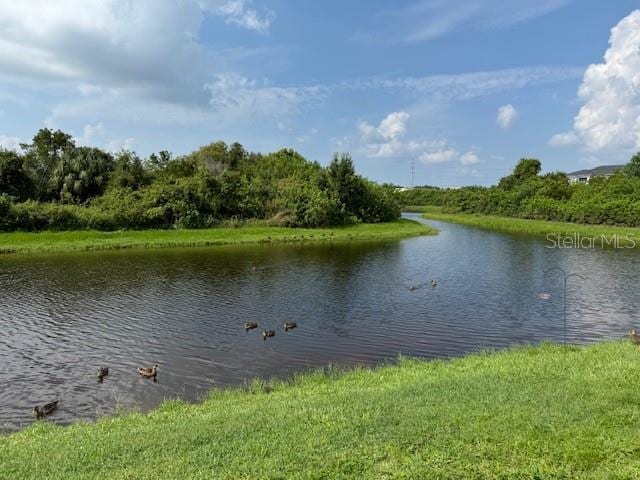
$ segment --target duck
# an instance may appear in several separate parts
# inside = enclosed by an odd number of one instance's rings
[[[630,341],[634,344],[640,344],[640,334],[636,332],[635,328],[634,330],[631,330],[631,332],[629,334]]]
[[[407,287],[409,291],[414,291],[419,287],[414,286],[416,285],[412,285]]]
[[[58,400],[48,403],[41,407],[37,406],[33,407],[33,415],[37,420],[54,413],[57,408],[58,404]]]
[[[274,337],[275,335],[275,331],[273,330],[263,330],[262,335],[263,335],[263,339],[265,340],[269,337]]]
[[[102,382],[104,378],[105,377],[109,375],[109,368],[107,367],[100,367],[97,372],[98,382],[102,383]]]
[[[437,283],[435,279],[434,279],[432,280],[431,281],[431,285],[434,289],[437,285]]]
[[[158,365],[154,365],[152,368],[144,367],[139,367],[138,369],[138,373],[142,376],[146,378],[152,378],[155,380],[157,376],[157,373],[159,369]]]
[[[245,331],[246,331],[257,328],[258,326],[259,325],[255,322],[246,322],[244,325],[244,327]]]
[[[297,327],[297,323],[295,322],[284,322],[283,327],[285,331],[286,332]]]

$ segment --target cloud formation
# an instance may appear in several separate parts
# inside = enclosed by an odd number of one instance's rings
[[[501,128],[506,129],[510,128],[519,118],[519,112],[512,104],[508,104],[503,106],[499,107],[497,114],[496,122]]]
[[[110,152],[119,152],[123,150],[133,150],[135,146],[135,142],[134,138],[127,138],[123,139],[110,137],[102,121],[94,124],[86,124],[83,129],[83,135],[75,139],[76,144],[83,146],[98,147]]]
[[[377,126],[372,125],[365,121],[358,122],[358,129],[360,136],[360,140],[363,146],[363,153],[370,158],[390,158],[402,156],[414,156],[419,155],[422,151],[435,148],[442,144],[438,141],[423,141],[405,140],[404,136],[407,130],[407,124],[411,115],[404,111],[399,111],[388,114]]]
[[[563,146],[581,144],[587,151],[620,150],[640,150],[640,10],[636,10],[620,21],[611,31],[610,45],[604,56],[604,63],[590,65],[586,71],[578,91],[578,96],[583,105],[574,119],[573,129],[567,132],[554,135],[549,142],[552,146]]]
[[[201,0],[200,5],[206,10],[216,15],[224,17],[227,23],[235,24],[247,29],[260,33],[265,34],[269,32],[269,28],[275,17],[275,13],[271,10],[265,8],[262,12],[258,12],[255,8],[250,8],[247,0]]]
[[[225,62],[199,41],[200,29],[207,16],[221,16],[225,21],[265,34],[273,18],[273,13],[260,14],[245,0],[187,0],[179,2],[156,0],[119,1],[109,0],[34,0],[27,2],[0,1],[0,79],[37,88],[43,85],[80,94],[80,98],[61,102],[54,110],[54,115],[77,111],[101,104],[115,110],[130,110],[137,105],[143,107],[136,113],[157,112],[173,113],[177,118],[183,118],[188,110],[198,116],[199,111],[208,108],[211,92],[204,87],[214,79],[214,73],[226,67]]]
[[[530,87],[542,86],[579,78],[584,72],[584,68],[568,66],[536,66],[489,71],[473,72],[450,75],[434,75],[422,77],[370,78],[344,82],[340,86],[344,88],[359,90],[372,89],[403,90],[410,92],[417,96],[422,97],[426,96],[445,101],[463,101],[512,90]]]
[[[462,154],[452,147],[444,140],[414,140],[405,138],[407,131],[410,114],[404,111],[397,111],[389,114],[376,126],[364,121],[359,122],[358,129],[362,146],[361,150],[364,155],[370,158],[394,158],[405,157],[414,158],[425,164],[430,165],[454,162],[467,166],[478,163],[479,159],[476,153],[470,150]]]
[[[510,27],[550,13],[569,4],[574,0],[511,0],[507,2],[500,0],[478,0],[471,2],[460,1],[456,2],[437,0],[418,0],[407,6],[389,10],[376,16],[370,29],[358,32],[355,36],[356,40],[371,43],[387,42],[392,43],[413,43],[431,40],[464,29],[484,30]]]

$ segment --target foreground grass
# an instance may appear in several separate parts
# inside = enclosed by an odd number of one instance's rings
[[[429,207],[422,214],[423,218],[461,224],[479,228],[507,233],[523,234],[541,236],[547,236],[552,241],[558,242],[558,236],[572,238],[565,238],[566,246],[580,238],[583,247],[589,245],[591,238],[596,246],[622,246],[630,248],[640,248],[640,228],[579,224],[514,218],[460,213],[456,214],[442,213],[440,207]]]
[[[0,233],[0,253],[18,253],[59,252],[140,248],[211,246],[231,244],[282,242],[391,239],[426,234],[435,234],[436,230],[420,223],[408,220],[401,219],[392,222],[375,224],[363,224],[323,229],[294,228],[259,226],[227,227],[223,228],[188,230],[153,230],[108,232],[90,231],[46,232],[35,233],[27,232]]]
[[[62,428],[42,422],[24,431],[0,439],[0,479],[115,478],[119,479],[300,478],[316,479],[379,478],[528,478],[605,479],[640,478],[640,389],[636,380],[640,350],[629,343],[615,342],[586,347],[562,347],[548,344],[446,361],[403,360],[397,365],[371,370],[364,369],[343,373],[311,373],[294,378],[290,383],[255,384],[247,391],[236,390],[216,391],[201,405],[188,405],[173,400],[148,415],[133,414]]]

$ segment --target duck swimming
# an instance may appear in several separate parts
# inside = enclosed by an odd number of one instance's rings
[[[159,370],[158,365],[154,365],[154,366],[150,368],[144,367],[139,367],[138,369],[138,373],[142,376],[146,378],[151,378],[156,379],[158,370]]]
[[[109,368],[107,367],[100,367],[97,372],[98,382],[102,383],[102,382],[104,378],[105,377],[109,375]]]
[[[263,330],[262,336],[263,334],[263,339],[265,340],[269,337],[274,337],[275,335],[275,331],[273,330]]]
[[[38,420],[55,412],[57,408],[58,404],[58,400],[48,403],[41,407],[37,406],[33,407],[33,416]]]
[[[286,332],[297,327],[297,323],[295,322],[284,322],[283,327],[285,331]]]
[[[246,331],[257,328],[258,326],[259,325],[255,322],[246,322],[244,325],[245,331]]]

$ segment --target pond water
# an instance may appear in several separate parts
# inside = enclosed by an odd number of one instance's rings
[[[60,408],[49,420],[64,424],[79,420],[91,420],[121,409],[148,410],[168,398],[201,399],[210,388],[242,384],[254,378],[287,377],[294,373],[332,364],[344,367],[374,364],[403,355],[431,358],[455,356],[480,349],[563,339],[562,286],[558,273],[543,274],[547,268],[558,266],[587,278],[568,281],[568,340],[577,344],[624,336],[636,324],[640,303],[640,253],[630,250],[549,249],[544,240],[489,232],[453,224],[429,222],[441,230],[440,235],[381,242],[227,247],[1,257],[0,267],[0,429],[8,433],[30,425],[32,407],[60,398]],[[135,368],[157,364],[160,368],[156,383],[140,377]],[[95,375],[99,366],[108,366],[111,374],[99,384]],[[276,329],[275,337],[262,341],[261,328]],[[295,321],[299,327],[286,333],[282,328],[283,321]],[[244,332],[243,323],[258,322],[260,329]],[[438,280],[435,289],[429,285],[432,278]]]

